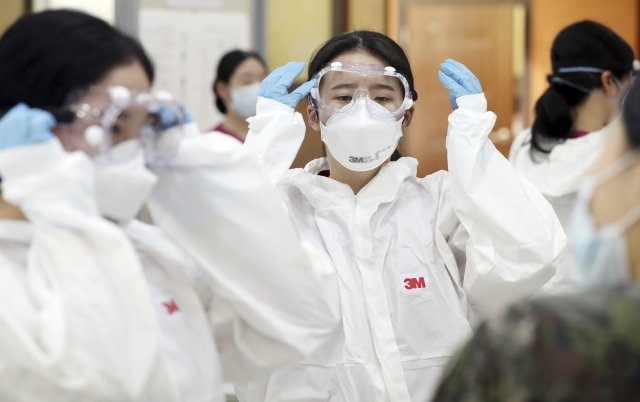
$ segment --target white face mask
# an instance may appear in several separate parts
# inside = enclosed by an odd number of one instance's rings
[[[231,109],[241,117],[245,119],[254,116],[256,113],[256,107],[259,94],[260,83],[258,83],[231,89]]]
[[[157,180],[156,176],[146,168],[144,154],[135,140],[129,140],[112,147],[108,160],[103,154],[94,158],[96,195],[98,210],[102,216],[119,224],[124,224],[134,218],[141,209],[154,186]],[[132,159],[131,154],[133,148],[139,148],[136,153]]]
[[[580,273],[584,286],[589,287],[619,285],[629,281],[630,276],[627,243],[625,235],[626,230],[640,219],[640,206],[633,209],[617,222],[610,224],[598,229],[590,209],[590,203],[596,188],[619,174],[639,160],[636,154],[629,154],[616,162],[598,176],[585,182],[578,195],[577,203],[574,210],[569,231],[569,240],[578,260]]]
[[[347,169],[358,172],[373,170],[382,164],[393,154],[402,135],[402,119],[396,120],[393,114],[380,105],[366,97],[359,97],[349,110],[331,115],[327,121],[326,125],[320,123],[321,131],[321,138],[334,158]],[[372,108],[377,109],[376,114],[389,116],[384,119],[374,118],[368,110]]]

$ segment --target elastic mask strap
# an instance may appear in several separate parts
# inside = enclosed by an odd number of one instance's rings
[[[599,186],[609,181],[626,170],[633,166],[640,158],[640,154],[636,151],[630,151],[605,168],[604,170],[593,178],[594,188]]]
[[[596,186],[601,184],[610,180],[624,171],[632,167],[640,158],[640,154],[636,151],[630,151],[604,170],[594,181]],[[625,214],[615,225],[619,229],[621,233],[624,233],[640,219],[640,205],[638,205]]]
[[[550,77],[550,82],[568,86],[574,89],[589,95],[592,91],[588,89],[563,78],[555,76]]]
[[[558,73],[574,73],[578,72],[595,73],[601,73],[605,71],[605,70],[599,68],[591,67],[579,66],[581,67],[563,67],[558,69]]]
[[[624,233],[640,219],[640,205],[630,210],[624,217],[619,220],[617,225],[622,233]]]
[[[616,84],[620,90],[622,94],[619,98],[621,107],[623,105],[626,99],[630,89],[624,85],[622,83],[617,77],[613,76],[612,76]]]
[[[581,72],[586,73],[601,73],[605,71],[605,70],[599,68],[584,66],[577,66],[575,67],[563,67],[558,69],[557,74],[573,73],[577,73]],[[589,94],[592,90],[579,85],[572,82],[564,78],[553,75],[550,79],[551,83],[556,83],[568,86],[581,92]]]
[[[577,73],[581,72],[588,73],[594,73],[598,74],[602,73],[607,70],[599,68],[583,66],[576,67],[563,67],[558,69],[558,74],[573,73]],[[551,82],[565,85],[575,89],[584,93],[589,93],[592,91],[563,78],[562,77],[552,76],[550,79]],[[626,96],[627,89],[625,87],[618,78],[612,75],[615,83],[623,95],[621,97],[611,96],[607,96],[607,98],[616,99],[620,98],[622,102]]]

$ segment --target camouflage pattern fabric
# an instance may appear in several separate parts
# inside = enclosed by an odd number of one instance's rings
[[[538,300],[513,306],[502,315],[482,323],[472,338],[452,361],[445,374],[434,402],[551,401],[640,401],[640,284],[623,287],[593,290],[586,293]]]

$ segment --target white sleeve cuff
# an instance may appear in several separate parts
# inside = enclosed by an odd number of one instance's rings
[[[281,111],[285,112],[290,113],[294,112],[294,109],[284,104],[274,100],[262,97],[259,97],[257,103],[256,110],[256,114],[267,112]],[[247,119],[250,121],[252,118]]]
[[[55,138],[51,140],[31,145],[21,146],[0,151],[0,175],[5,179],[16,179],[42,173],[60,164],[68,154],[63,148],[60,142]]]
[[[487,102],[484,93],[479,94],[465,95],[457,98],[456,102],[459,108],[465,110],[469,110],[481,113],[487,112]]]

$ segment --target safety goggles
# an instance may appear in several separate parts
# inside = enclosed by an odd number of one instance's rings
[[[413,94],[406,78],[392,67],[366,64],[344,64],[340,62],[334,62],[320,70],[314,77],[316,84],[310,91],[310,103],[317,110],[321,110],[330,116],[336,113],[348,112],[355,104],[358,99],[366,97],[384,108],[372,107],[367,108],[369,112],[373,117],[383,120],[400,120],[404,114],[413,104]]]
[[[73,148],[83,150],[91,156],[101,155],[100,161],[116,163],[135,157],[141,150],[144,152],[146,163],[151,166],[165,165],[170,161],[177,151],[185,118],[184,109],[166,92],[151,93],[131,90],[122,86],[109,87],[93,86],[88,89],[76,92],[69,97],[63,112],[54,114],[62,127],[73,127],[68,133],[75,133],[76,138],[66,139],[68,141],[75,141]],[[112,159],[114,146],[127,142],[126,153],[119,147],[117,160]]]

